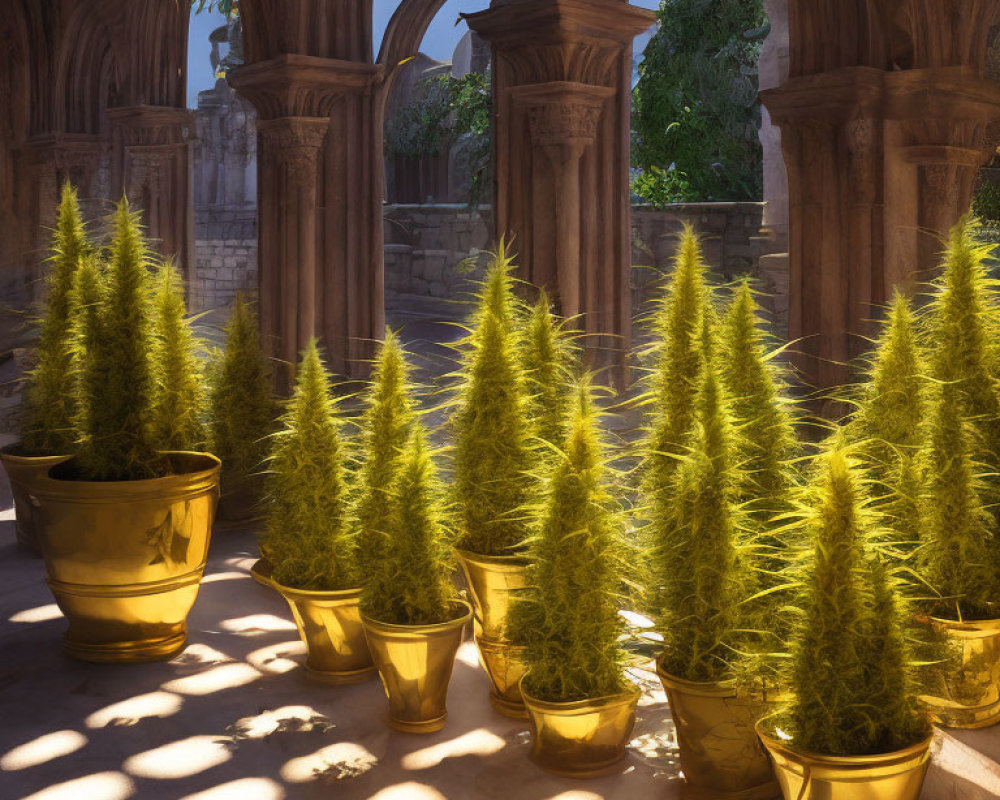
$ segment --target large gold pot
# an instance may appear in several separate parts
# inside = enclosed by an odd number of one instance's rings
[[[373,660],[379,672],[389,703],[388,725],[397,730],[413,733],[432,733],[443,728],[447,715],[446,703],[448,688],[456,654],[463,640],[464,628],[472,616],[472,608],[463,601],[454,601],[453,618],[443,623],[427,625],[400,625],[384,623],[361,614],[365,633]]]
[[[67,460],[69,455],[36,457],[16,455],[13,451],[17,451],[18,445],[0,449],[0,461],[3,465],[10,483],[15,512],[15,527],[16,539],[19,547],[40,555],[34,520],[33,497],[33,488],[38,477],[45,475],[50,468]]]
[[[774,762],[775,772],[785,800],[918,800],[929,764],[930,737],[904,750],[884,754],[864,756],[826,756],[799,751],[766,733],[759,724],[756,731]]]
[[[512,643],[508,632],[507,619],[514,593],[526,587],[527,559],[521,556],[484,556],[461,550],[456,552],[469,588],[474,612],[474,634],[481,661],[491,683],[491,704],[500,714],[514,718],[527,718],[528,714],[520,694],[520,681],[525,671],[523,653],[525,648]]]
[[[144,481],[96,482],[60,479],[52,475],[59,467],[38,478],[35,488],[37,529],[51,589],[69,624],[63,645],[70,656],[94,662],[130,662],[167,659],[183,647],[186,640],[186,618],[196,598],[206,561],[217,498],[220,461],[212,455],[197,453],[166,453],[176,474]]]
[[[688,681],[669,675],[658,660],[657,672],[666,693],[677,735],[680,761],[685,780],[681,795],[689,800],[772,800],[781,796],[770,762],[757,736],[755,725],[765,712],[766,705],[763,701],[738,696],[732,684]]]
[[[529,716],[532,733],[532,760],[543,769],[557,775],[573,778],[587,778],[598,777],[615,772],[626,755],[626,748],[631,736],[635,721],[636,708],[642,692],[636,687],[616,695],[570,702],[549,702],[532,697],[521,679],[521,691]]]
[[[289,605],[302,640],[307,646],[308,654],[305,666],[310,676],[324,683],[342,685],[362,682],[374,676],[375,669],[368,647],[360,615],[361,589],[338,591],[309,591],[290,588],[272,580],[271,584],[284,596]]]
[[[935,692],[921,697],[934,722],[947,727],[971,729],[987,727],[1000,723],[1000,619],[959,622],[936,618],[925,618],[921,620],[942,633],[955,650],[955,661],[942,665],[937,674]]]

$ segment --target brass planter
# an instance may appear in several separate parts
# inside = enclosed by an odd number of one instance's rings
[[[560,776],[574,778],[600,777],[617,771],[626,755],[626,748],[631,736],[635,721],[636,708],[642,692],[637,688],[613,696],[568,702],[548,702],[532,697],[525,688],[522,679],[521,691],[529,716],[532,733],[531,759],[544,770]]]
[[[252,565],[250,570],[251,576],[255,582],[262,586],[269,588],[277,588],[272,578],[273,566],[267,558],[261,557]]]
[[[398,625],[385,623],[360,615],[373,660],[379,672],[389,703],[388,725],[397,730],[413,733],[433,733],[443,728],[447,715],[446,703],[448,688],[456,654],[462,642],[465,626],[472,616],[472,608],[463,601],[454,601],[455,617],[447,622],[433,625]]]
[[[523,648],[512,643],[507,628],[507,619],[514,593],[526,587],[527,560],[520,556],[484,556],[460,550],[456,552],[469,588],[474,612],[474,634],[481,661],[491,683],[491,703],[497,712],[507,717],[524,719],[529,715],[520,694],[520,681],[524,674]]]
[[[178,474],[142,481],[96,482],[56,479],[50,474],[39,477],[35,488],[37,529],[50,587],[69,624],[63,643],[67,654],[93,662],[131,662],[167,659],[183,647],[186,640],[186,617],[195,600],[205,565],[218,493],[220,461],[212,455],[197,453],[166,453]]]
[[[44,476],[50,468],[68,459],[69,455],[36,457],[14,455],[9,451],[17,449],[17,445],[0,450],[0,461],[3,465],[10,483],[15,512],[15,532],[18,546],[40,556],[34,519],[33,489],[39,476]]]
[[[918,800],[929,764],[930,738],[904,750],[884,754],[865,756],[826,756],[799,751],[764,732],[759,724],[756,730],[774,763],[775,771],[785,800]]]
[[[359,683],[374,677],[375,669],[366,640],[359,609],[361,589],[341,591],[308,591],[295,589],[271,581],[270,584],[282,594],[288,603],[302,639],[308,651],[305,667],[310,677],[327,684],[342,685]]]
[[[949,665],[940,671],[935,694],[921,696],[921,700],[928,709],[934,722],[947,727],[973,729],[991,726],[1000,722],[1000,620],[967,621],[962,623],[938,618],[925,618],[920,620],[943,633],[959,652],[959,661],[953,668]]]
[[[763,701],[739,697],[731,684],[685,681],[668,674],[658,660],[657,673],[666,693],[677,735],[680,762],[685,781],[682,787],[682,796],[690,800],[771,800],[782,796],[770,762],[757,736],[755,725],[768,708]]]

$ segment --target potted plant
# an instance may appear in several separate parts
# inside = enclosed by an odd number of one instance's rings
[[[10,481],[15,510],[15,531],[19,546],[37,554],[38,546],[32,518],[32,505],[29,499],[35,478],[70,456],[76,448],[76,431],[74,425],[73,385],[75,366],[73,335],[76,309],[73,287],[81,259],[88,257],[92,249],[80,212],[76,190],[68,182],[63,185],[46,284],[47,291],[44,309],[38,325],[39,332],[35,367],[27,376],[23,398],[24,417],[22,438],[19,442],[0,450],[0,460]]]
[[[152,425],[156,380],[152,355],[155,335],[149,255],[135,215],[123,198],[114,215],[110,261],[95,310],[85,316],[81,337],[82,373],[75,385],[80,447],[75,457],[50,469],[38,484],[38,530],[51,588],[70,625],[63,642],[68,653],[83,660],[124,662],[168,658],[182,648],[186,639],[186,617],[196,597],[205,565],[218,490],[219,459],[207,454],[157,450]]]
[[[367,640],[389,702],[388,724],[396,730],[413,733],[430,733],[442,729],[447,718],[446,697],[454,662],[466,626],[472,617],[472,607],[458,599],[451,581],[453,556],[441,515],[441,493],[421,425],[415,421],[386,498],[387,514],[384,527],[365,532],[379,540],[375,548],[384,555],[366,571],[362,607],[362,619]]]
[[[518,593],[510,619],[515,640],[523,644],[527,670],[521,681],[521,691],[532,727],[532,759],[545,770],[571,777],[592,777],[618,770],[632,731],[640,692],[623,675],[624,653],[618,641],[624,626],[618,614],[620,592],[624,576],[624,543],[621,508],[613,501],[589,378],[583,379],[573,398],[562,453],[550,472],[535,534],[530,540],[527,588]]]
[[[212,452],[222,460],[221,490],[219,517],[226,521],[238,522],[253,518],[258,511],[264,483],[263,466],[268,450],[268,436],[273,430],[276,411],[273,375],[267,358],[262,348],[254,304],[242,293],[238,293],[225,332],[225,349],[215,357],[211,372],[209,405],[210,411],[209,437]]]
[[[900,614],[888,570],[873,549],[871,520],[851,456],[838,441],[821,458],[810,494],[812,511],[807,519],[809,539],[816,544],[800,590],[798,624],[789,663],[790,703],[776,716],[758,723],[758,732],[772,758],[785,800],[855,800],[860,797],[884,797],[896,800],[917,800],[929,762],[930,726],[917,708]]]
[[[984,480],[978,476],[973,456],[975,437],[973,426],[963,415],[964,405],[960,383],[944,383],[935,388],[922,460],[924,483],[918,502],[919,536],[916,554],[917,573],[936,595],[921,602],[921,621],[946,638],[954,655],[932,668],[932,681],[922,698],[935,721],[951,727],[978,728],[1000,723],[1000,550],[996,542],[995,522],[986,505]]]
[[[549,446],[561,446],[565,436],[568,394],[566,390],[575,360],[575,352],[562,323],[556,320],[552,312],[547,294],[542,290],[538,301],[532,309],[526,323],[523,363],[528,394],[528,415],[532,422],[532,429],[536,437]]]
[[[272,584],[287,600],[308,654],[305,666],[310,676],[331,684],[348,684],[366,680],[375,673],[360,619],[361,580],[356,561],[356,543],[349,518],[341,424],[327,373],[322,362],[314,339],[303,353],[292,397],[288,403],[269,458],[269,503],[264,543],[273,567]]]
[[[457,412],[454,418],[455,440],[454,491],[460,522],[458,557],[467,579],[475,611],[475,636],[481,659],[491,682],[491,703],[499,713],[513,717],[526,716],[517,686],[523,672],[519,649],[512,644],[507,628],[511,593],[523,587],[527,562],[523,552],[529,524],[524,510],[535,489],[527,390],[517,323],[518,310],[512,289],[512,261],[502,240],[480,293],[468,337],[464,344]]]
[[[769,762],[756,739],[754,725],[766,710],[767,694],[737,690],[740,655],[758,643],[746,632],[760,628],[765,609],[751,601],[760,589],[753,559],[759,557],[740,491],[746,484],[738,464],[738,445],[729,405],[713,358],[707,319],[703,321],[702,353],[695,396],[693,426],[686,453],[680,456],[667,484],[647,484],[657,623],[665,644],[656,669],[667,695],[676,730],[686,790],[691,797],[766,799],[779,796]]]

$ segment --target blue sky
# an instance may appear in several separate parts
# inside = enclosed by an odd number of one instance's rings
[[[456,27],[455,23],[460,13],[469,13],[488,7],[488,0],[448,0],[431,24],[425,36],[421,50],[431,57],[440,60],[450,60],[455,47],[467,29],[464,22]],[[213,87],[214,83],[208,56],[209,52],[208,37],[210,32],[225,21],[220,14],[203,12],[192,17],[189,45],[188,82],[188,104],[192,107],[197,106],[197,92]],[[374,0],[373,31],[376,53],[385,27],[398,4],[398,0]],[[634,5],[649,8],[659,7],[659,0],[632,0]]]

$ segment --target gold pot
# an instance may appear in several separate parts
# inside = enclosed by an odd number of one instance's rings
[[[526,587],[527,559],[521,556],[483,556],[459,549],[457,556],[464,572],[471,596],[474,613],[474,634],[481,661],[491,683],[491,703],[498,713],[511,718],[527,718],[528,714],[520,694],[520,681],[524,674],[523,647],[512,644],[507,628],[507,619],[514,593]]]
[[[251,566],[250,573],[254,581],[263,586],[269,588],[277,588],[272,578],[273,566],[267,558],[261,557]]]
[[[69,455],[36,457],[15,455],[11,451],[18,449],[16,445],[0,450],[0,460],[7,474],[10,483],[15,512],[15,532],[18,546],[36,554],[40,555],[34,521],[33,490],[37,478],[44,475],[50,468],[68,459]]]
[[[462,642],[465,626],[472,616],[472,608],[463,601],[453,601],[455,617],[447,622],[429,625],[400,625],[384,623],[361,614],[365,633],[373,660],[379,672],[389,703],[389,725],[396,730],[413,733],[432,733],[443,728],[447,716],[446,701],[449,683],[457,651]]]
[[[279,591],[288,602],[302,640],[307,646],[308,654],[305,666],[310,677],[325,683],[340,685],[359,683],[374,677],[375,668],[370,654],[361,620],[359,605],[362,589],[339,591],[310,591],[295,589],[272,581],[268,584]]]
[[[799,751],[764,732],[758,723],[757,732],[774,762],[775,772],[785,800],[918,800],[929,764],[930,737],[904,750],[884,754],[864,756],[826,756]]]
[[[765,712],[767,704],[762,701],[738,696],[732,684],[708,682],[692,682],[677,678],[666,672],[658,659],[657,673],[666,693],[677,735],[680,763],[685,778],[681,795],[689,800],[771,800],[782,796],[770,762],[757,736],[755,725]]]
[[[549,702],[532,697],[521,680],[521,691],[529,716],[532,733],[532,760],[544,770],[560,776],[574,778],[598,777],[615,772],[626,755],[626,749],[634,726],[636,709],[641,693],[636,687],[616,695],[570,702]]]
[[[140,481],[96,482],[58,479],[49,474],[39,477],[33,495],[37,498],[36,525],[51,590],[70,625],[63,641],[66,652],[73,657],[96,662],[130,662],[167,659],[183,647],[186,640],[186,617],[196,598],[206,561],[217,498],[220,461],[208,453],[166,453],[177,475]]]
[[[946,664],[939,670],[934,694],[921,696],[921,700],[928,709],[933,721],[947,727],[973,729],[991,726],[1000,722],[1000,619],[959,622],[936,618],[924,618],[920,620],[942,633],[957,652],[955,662]]]

